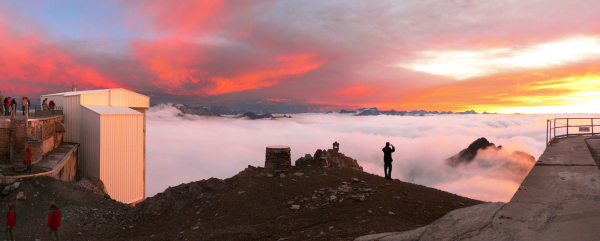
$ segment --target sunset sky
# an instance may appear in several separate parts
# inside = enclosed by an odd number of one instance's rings
[[[79,90],[122,87],[150,96],[153,103],[174,102],[198,106],[222,105],[236,108],[260,106],[333,110],[376,106],[381,109],[459,111],[469,110],[511,113],[600,113],[600,1],[573,0],[569,1],[481,1],[477,0],[435,1],[340,1],[336,0],[318,1],[230,1],[214,0],[190,1],[2,1],[0,5],[0,90],[4,96],[27,96],[66,91],[72,82],[77,83]]]

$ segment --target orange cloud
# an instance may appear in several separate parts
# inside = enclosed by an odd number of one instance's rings
[[[445,110],[460,111],[473,109],[477,111],[499,111],[531,106],[531,111],[535,111],[535,107],[568,106],[576,107],[576,106],[592,104],[600,104],[596,98],[600,92],[600,87],[597,83],[600,79],[600,70],[597,62],[581,66],[576,66],[547,70],[480,78],[446,85],[419,91],[415,94],[402,99],[397,102],[383,104],[388,108],[401,107],[408,109]],[[547,109],[540,109],[540,112],[547,112]]]
[[[261,88],[275,85],[292,76],[302,74],[319,67],[326,61],[319,58],[317,54],[280,55],[263,61],[259,61],[255,66],[235,69],[234,65],[232,71],[220,73],[210,69],[206,69],[202,66],[205,62],[205,49],[198,45],[180,42],[172,42],[162,41],[160,42],[140,43],[134,44],[137,58],[157,77],[149,81],[157,87],[168,93],[184,95],[215,95]],[[193,89],[185,88],[189,84],[196,85]]]
[[[74,62],[71,57],[55,45],[44,41],[45,37],[43,36],[31,34],[25,34],[0,21],[0,56],[0,78],[3,84],[3,90],[6,92],[16,92],[23,93],[23,89],[27,89],[27,93],[42,93],[42,91],[58,91],[66,91],[71,83],[74,82],[78,84],[80,88],[114,88],[120,86],[94,69]],[[45,84],[53,87],[41,89],[37,88],[38,84]]]
[[[354,99],[355,98],[369,97],[378,92],[371,87],[366,85],[358,85],[360,86],[355,86],[341,90],[335,92],[335,96],[350,98]]]
[[[210,80],[216,84],[214,88],[205,90],[205,93],[212,95],[223,94],[223,93],[244,91],[245,90],[254,89],[271,86],[279,83],[283,80],[291,76],[305,73],[315,69],[322,65],[326,61],[317,59],[317,54],[303,54],[299,55],[286,55],[278,56],[266,62],[266,65],[260,66],[255,70],[228,78],[217,76]]]
[[[203,54],[203,50],[200,46],[192,44],[180,42],[160,41],[146,43],[134,42],[133,45],[137,57],[142,62],[150,69],[152,73],[156,75],[155,79],[150,80],[153,85],[165,90],[171,90],[179,88],[183,84],[190,80],[199,79],[202,72],[192,66],[202,64],[204,59]]]

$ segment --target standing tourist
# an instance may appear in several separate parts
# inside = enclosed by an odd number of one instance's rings
[[[42,105],[42,109],[44,110],[48,110],[49,109],[48,106],[47,102],[47,98],[46,97],[43,101]]]
[[[385,178],[391,180],[392,163],[393,161],[392,157],[392,153],[395,152],[395,147],[388,142],[386,142],[386,148],[385,146],[382,150],[384,153],[384,166]],[[390,147],[391,145],[391,149]]]
[[[5,114],[7,117],[10,113],[10,97],[6,97],[6,98],[4,102],[5,112]]]
[[[49,104],[50,110],[54,110],[55,106],[55,104],[53,100],[50,100]]]
[[[6,225],[5,235],[7,240],[11,240],[13,241],[15,240],[13,230],[16,224],[16,206],[11,203],[6,204],[9,211],[8,211],[6,219],[7,227]]]
[[[52,233],[54,233],[56,240],[60,241],[60,238],[58,232],[58,228],[60,227],[61,223],[61,216],[62,214],[60,210],[54,201],[50,201],[50,210],[48,214],[48,218],[47,227],[49,228],[49,232],[50,238],[52,237]]]
[[[16,116],[16,109],[17,105],[16,98],[12,98],[11,103],[11,113],[14,113]]]
[[[23,116],[25,116],[25,112],[27,103],[26,97],[23,97],[22,100],[21,105],[22,103]]]
[[[23,164],[27,167],[26,170],[28,172],[32,172],[32,161],[34,154],[31,148],[31,147],[28,146],[25,153],[24,158]]]
[[[28,113],[31,105],[31,103],[28,98],[28,97],[25,97],[27,102],[27,109]]]

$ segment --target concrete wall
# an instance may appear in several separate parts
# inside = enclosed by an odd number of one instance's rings
[[[49,176],[53,178],[58,180],[70,182],[74,182],[76,181],[76,177],[78,161],[78,148],[75,148],[71,154],[67,156],[64,162],[60,164],[61,166],[57,169],[47,174],[47,176]]]
[[[78,160],[78,148],[79,146],[75,144],[70,152],[66,154],[60,162],[50,171],[42,173],[11,176],[0,176],[0,184],[9,184],[14,182],[19,179],[31,177],[36,176],[49,176],[55,179],[64,181],[75,182],[76,180],[76,175]]]

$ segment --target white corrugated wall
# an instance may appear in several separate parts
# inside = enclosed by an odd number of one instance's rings
[[[127,90],[123,89],[115,89],[110,91],[110,105],[118,107],[149,107],[149,97]]]
[[[81,176],[86,177],[100,179],[100,135],[101,137],[100,124],[101,116],[97,113],[90,110],[82,106],[81,111],[81,121],[86,124],[81,126],[80,133],[79,161],[78,165],[78,169],[81,170]]]
[[[144,170],[144,158],[143,147],[144,143],[143,126],[143,114],[131,114],[129,115],[101,115],[100,165],[100,178],[105,184],[108,194],[114,199],[126,203],[134,203],[144,199],[144,189],[145,187],[143,174]]]
[[[82,94],[80,95],[81,97],[80,105],[92,105],[105,106],[109,106],[109,91],[102,91],[98,92],[94,92]]]
[[[80,98],[79,94],[74,96],[65,96],[64,99],[63,113],[65,116],[65,123],[66,131],[63,135],[63,141],[68,142],[79,143],[79,136],[80,130],[81,116],[80,112],[81,112]]]

